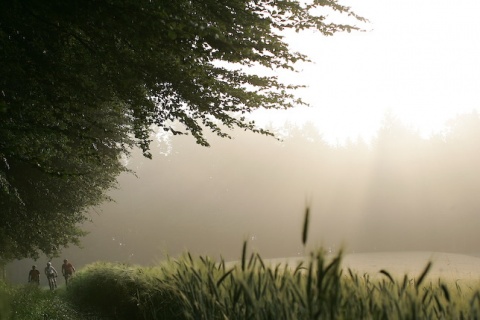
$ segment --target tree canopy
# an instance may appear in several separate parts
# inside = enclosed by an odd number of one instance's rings
[[[145,156],[150,157],[149,146],[152,127],[176,133],[190,133],[200,145],[209,145],[202,132],[206,128],[223,137],[229,136],[222,128],[240,128],[270,135],[245,118],[245,114],[259,108],[276,109],[289,108],[302,103],[291,91],[299,86],[283,83],[273,76],[263,76],[247,71],[252,66],[293,70],[297,61],[309,61],[305,55],[290,50],[280,31],[314,29],[325,35],[359,29],[351,24],[334,23],[328,20],[325,12],[337,12],[361,21],[365,20],[334,0],[313,0],[306,3],[292,0],[179,0],[173,1],[151,0],[54,0],[43,2],[32,0],[0,1],[0,199],[2,223],[0,227],[0,258],[35,257],[39,251],[55,255],[59,247],[78,240],[82,233],[78,225],[87,218],[85,209],[105,200],[105,191],[114,186],[116,176],[125,169],[119,160],[134,146],[141,147]],[[173,122],[183,124],[184,129],[172,129]]]

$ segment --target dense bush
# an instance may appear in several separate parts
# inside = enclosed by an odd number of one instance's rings
[[[97,262],[86,267],[76,274],[69,285],[67,295],[70,300],[85,310],[92,310],[117,319],[149,319],[158,314],[162,315],[161,319],[169,318],[178,319],[180,315],[182,298],[179,291],[165,283],[158,275],[156,271],[136,266],[129,266],[125,264],[120,264],[101,262]]]

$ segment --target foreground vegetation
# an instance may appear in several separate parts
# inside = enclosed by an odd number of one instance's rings
[[[27,286],[13,288],[4,286],[0,307],[1,314],[5,315],[8,307],[11,312],[9,316],[0,316],[0,319],[55,319],[476,319],[480,318],[480,286],[461,286],[457,283],[428,278],[429,263],[423,273],[412,277],[397,278],[384,270],[380,270],[379,277],[359,276],[354,271],[341,269],[341,254],[329,258],[320,250],[311,254],[310,258],[295,266],[281,265],[269,265],[257,254],[248,255],[245,243],[241,262],[235,263],[216,262],[206,257],[194,258],[188,253],[179,259],[171,259],[155,267],[142,267],[116,263],[98,262],[90,265],[78,272],[68,289],[62,288],[53,293],[49,291]]]
[[[0,281],[0,320],[23,320],[46,319],[81,320],[86,319],[86,314],[78,311],[65,297],[63,288],[53,293],[45,288],[30,285],[18,286],[14,287],[6,285]]]

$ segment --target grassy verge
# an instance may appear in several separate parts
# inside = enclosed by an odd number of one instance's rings
[[[68,301],[64,293],[64,289],[60,289],[53,292],[47,289],[31,285],[13,286],[9,286],[0,282],[0,320],[27,320],[50,319],[79,320],[86,318],[76,307]]]

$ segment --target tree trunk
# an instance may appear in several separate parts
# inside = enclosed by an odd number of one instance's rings
[[[6,262],[0,259],[0,280],[6,281]]]

